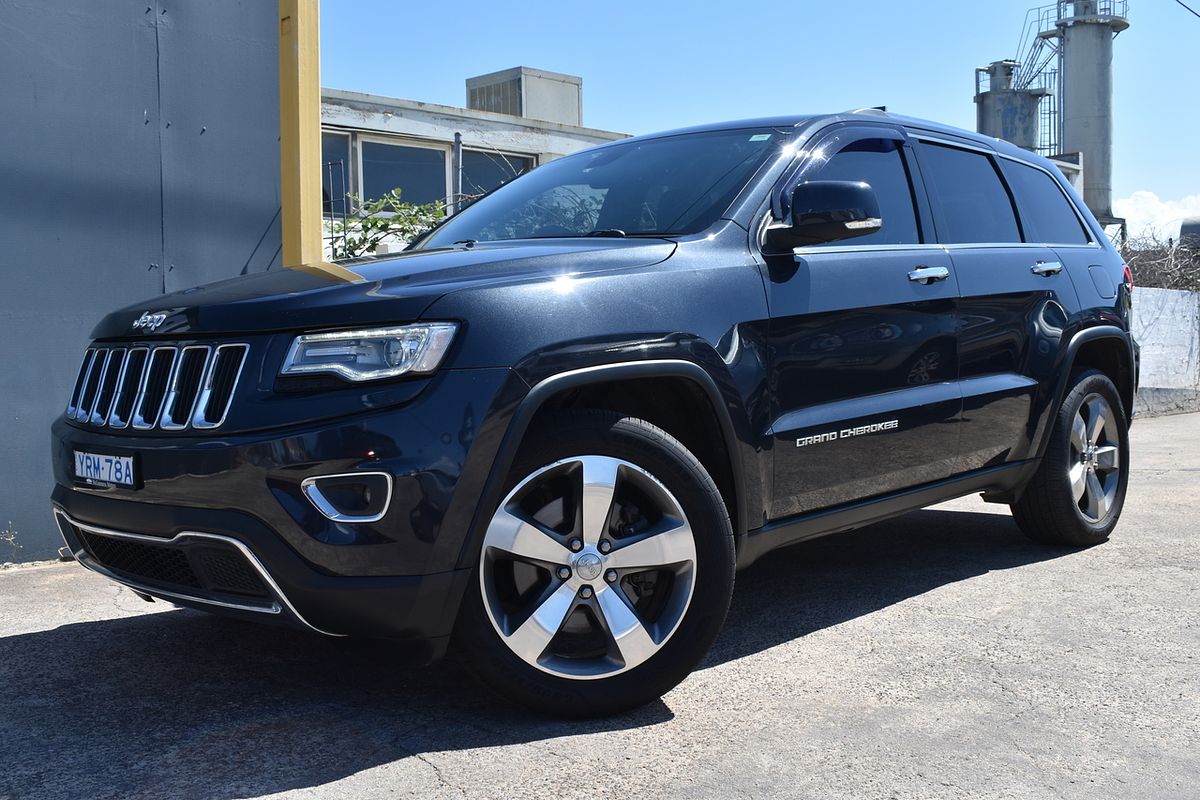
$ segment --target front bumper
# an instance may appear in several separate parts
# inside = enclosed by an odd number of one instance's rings
[[[515,397],[524,385],[507,370],[445,372],[414,403],[285,429],[196,436],[119,434],[58,421],[53,428],[52,445],[56,483],[52,499],[64,539],[81,564],[143,593],[179,604],[253,619],[285,621],[329,634],[428,640],[436,656],[451,631],[471,570],[459,567],[464,541]],[[382,518],[372,522],[341,522],[324,517],[301,492],[305,478],[360,471],[385,471],[394,478],[390,504]],[[133,457],[139,484],[133,488],[87,485],[73,476],[75,450]]]
[[[446,645],[471,571],[463,569],[423,575],[397,576],[333,576],[315,570],[261,523],[230,511],[179,508],[168,510],[174,526],[181,530],[168,536],[148,534],[162,510],[105,498],[74,497],[61,485],[54,492],[55,516],[64,539],[80,565],[127,586],[138,593],[188,607],[256,621],[280,622],[330,635],[390,638],[420,641],[427,660],[440,656]],[[121,529],[86,521],[82,518],[123,520]]]

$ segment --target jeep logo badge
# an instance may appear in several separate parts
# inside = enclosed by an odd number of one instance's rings
[[[592,553],[584,553],[575,560],[575,572],[584,580],[589,581],[597,579],[602,571],[602,560],[599,555]]]
[[[166,319],[168,315],[164,312],[144,312],[141,316],[133,322],[132,327],[135,330],[143,330],[147,332],[152,332],[160,326]]]

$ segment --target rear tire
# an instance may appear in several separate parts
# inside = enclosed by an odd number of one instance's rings
[[[1018,501],[1011,506],[1015,520],[1022,531],[1033,540],[1049,544],[1076,546],[1090,546],[1107,540],[1118,522],[1126,491],[1129,464],[1128,425],[1118,391],[1110,379],[1097,369],[1073,373],[1071,386],[1060,407],[1042,463]]]
[[[642,420],[606,411],[576,411],[553,416],[523,445],[507,481],[505,498],[493,512],[455,631],[455,644],[474,673],[495,691],[520,704],[561,717],[593,717],[613,714],[653,701],[682,681],[705,655],[723,624],[733,590],[735,558],[730,518],[716,485],[697,459],[668,433]]]

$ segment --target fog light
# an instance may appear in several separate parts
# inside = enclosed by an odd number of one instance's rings
[[[321,514],[332,521],[355,523],[377,522],[386,514],[392,494],[392,477],[389,473],[377,472],[356,472],[305,478],[301,485],[302,492]]]

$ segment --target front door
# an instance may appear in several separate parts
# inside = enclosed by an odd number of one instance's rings
[[[784,191],[800,180],[850,180],[870,183],[878,198],[883,226],[873,234],[829,245],[800,247],[791,255],[769,257],[770,367],[774,477],[770,517],[777,519],[829,507],[941,479],[952,473],[957,444],[956,422],[960,409],[956,323],[958,289],[952,261],[941,246],[925,243],[929,227],[924,198],[912,188],[921,186],[903,133],[896,128],[841,128],[809,149],[809,161]]]

